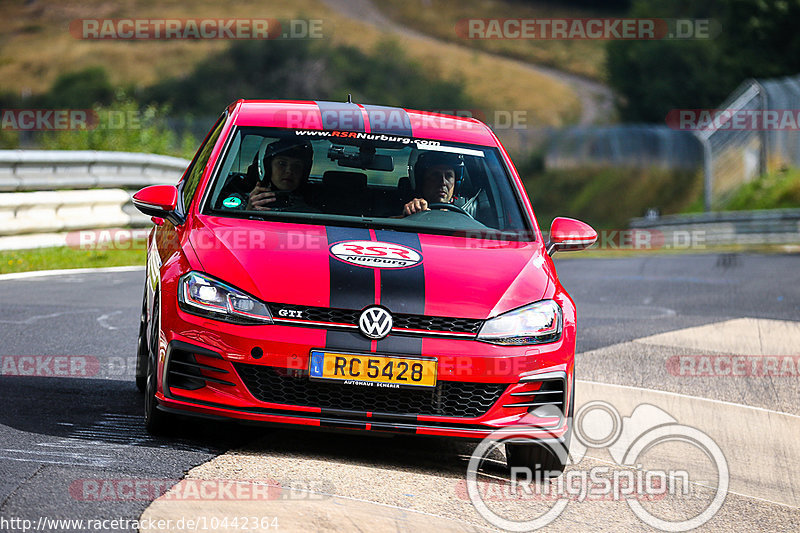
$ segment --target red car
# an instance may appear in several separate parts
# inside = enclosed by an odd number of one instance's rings
[[[597,236],[588,225],[564,217],[554,220],[546,243],[513,163],[493,132],[478,120],[387,107],[330,102],[241,100],[229,105],[209,133],[177,186],[150,186],[134,195],[134,204],[157,224],[148,239],[147,273],[139,336],[137,384],[145,393],[146,428],[156,433],[177,414],[305,426],[481,439],[498,429],[526,426],[536,438],[568,444],[573,407],[576,316],[574,304],[559,282],[550,256],[554,251],[586,248]],[[563,468],[563,459],[531,441],[507,447],[509,464]]]

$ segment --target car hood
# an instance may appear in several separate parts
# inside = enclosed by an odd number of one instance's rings
[[[195,220],[189,239],[204,271],[268,302],[298,305],[358,309],[375,304],[383,305],[393,312],[484,319],[542,298],[554,274],[551,263],[546,260],[542,246],[536,242],[513,242],[357,228],[334,227],[212,217]],[[365,257],[353,255],[353,251],[365,252]]]

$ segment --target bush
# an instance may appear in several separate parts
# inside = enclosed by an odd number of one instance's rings
[[[82,130],[47,132],[40,134],[38,139],[42,149],[63,150],[101,150],[139,152],[179,156],[189,158],[193,155],[199,142],[187,133],[180,138],[171,130],[166,127],[166,119],[170,111],[169,107],[152,105],[142,107],[134,101],[119,93],[111,106],[94,105],[97,122]]]
[[[189,112],[199,115],[217,112],[236,99],[302,99],[344,101],[349,92],[356,103],[372,102],[424,109],[458,109],[475,107],[464,91],[462,81],[455,79],[443,79],[426,74],[419,64],[407,58],[395,41],[381,41],[369,55],[349,46],[327,46],[308,40],[277,40],[273,41],[241,41],[198,65],[193,73],[184,78],[166,80],[140,92],[140,100],[169,104],[175,112]]]
[[[620,96],[621,117],[628,121],[663,122],[668,111],[677,108],[715,108],[744,80],[751,77],[764,78],[800,73],[800,34],[795,26],[800,14],[800,0],[765,2],[761,0],[710,0],[706,2],[694,2],[690,0],[634,0],[628,16],[633,18],[708,19],[712,21],[712,38],[680,40],[623,40],[610,42],[608,46],[608,70],[610,83]]]
[[[102,67],[91,67],[86,69],[60,75],[53,84],[50,90],[41,100],[41,106],[49,108],[58,108],[87,109],[99,104],[104,105],[111,104],[114,99],[114,89],[108,77],[106,70]]]
[[[800,207],[800,169],[795,168],[764,175],[738,188],[724,205],[724,210],[746,210],[761,209],[794,208]]]
[[[551,170],[538,173],[528,173],[526,166],[521,166],[520,173],[541,227],[546,228],[557,215],[580,219],[598,228],[615,229],[627,228],[630,218],[643,216],[649,208],[656,208],[663,214],[681,212],[702,194],[702,176],[692,171],[651,168],[644,169],[603,167],[568,170]]]

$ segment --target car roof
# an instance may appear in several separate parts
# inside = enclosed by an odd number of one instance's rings
[[[488,146],[497,146],[499,142],[487,125],[472,117],[459,117],[438,113],[383,106],[338,102],[282,100],[238,100],[230,105],[228,109],[236,125],[287,128],[302,130],[326,130],[359,132],[455,142]]]

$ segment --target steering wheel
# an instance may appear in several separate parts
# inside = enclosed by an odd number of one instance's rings
[[[428,206],[429,209],[448,210],[456,212],[467,216],[473,219],[472,215],[462,208],[458,206],[452,204],[446,203],[429,203]]]

